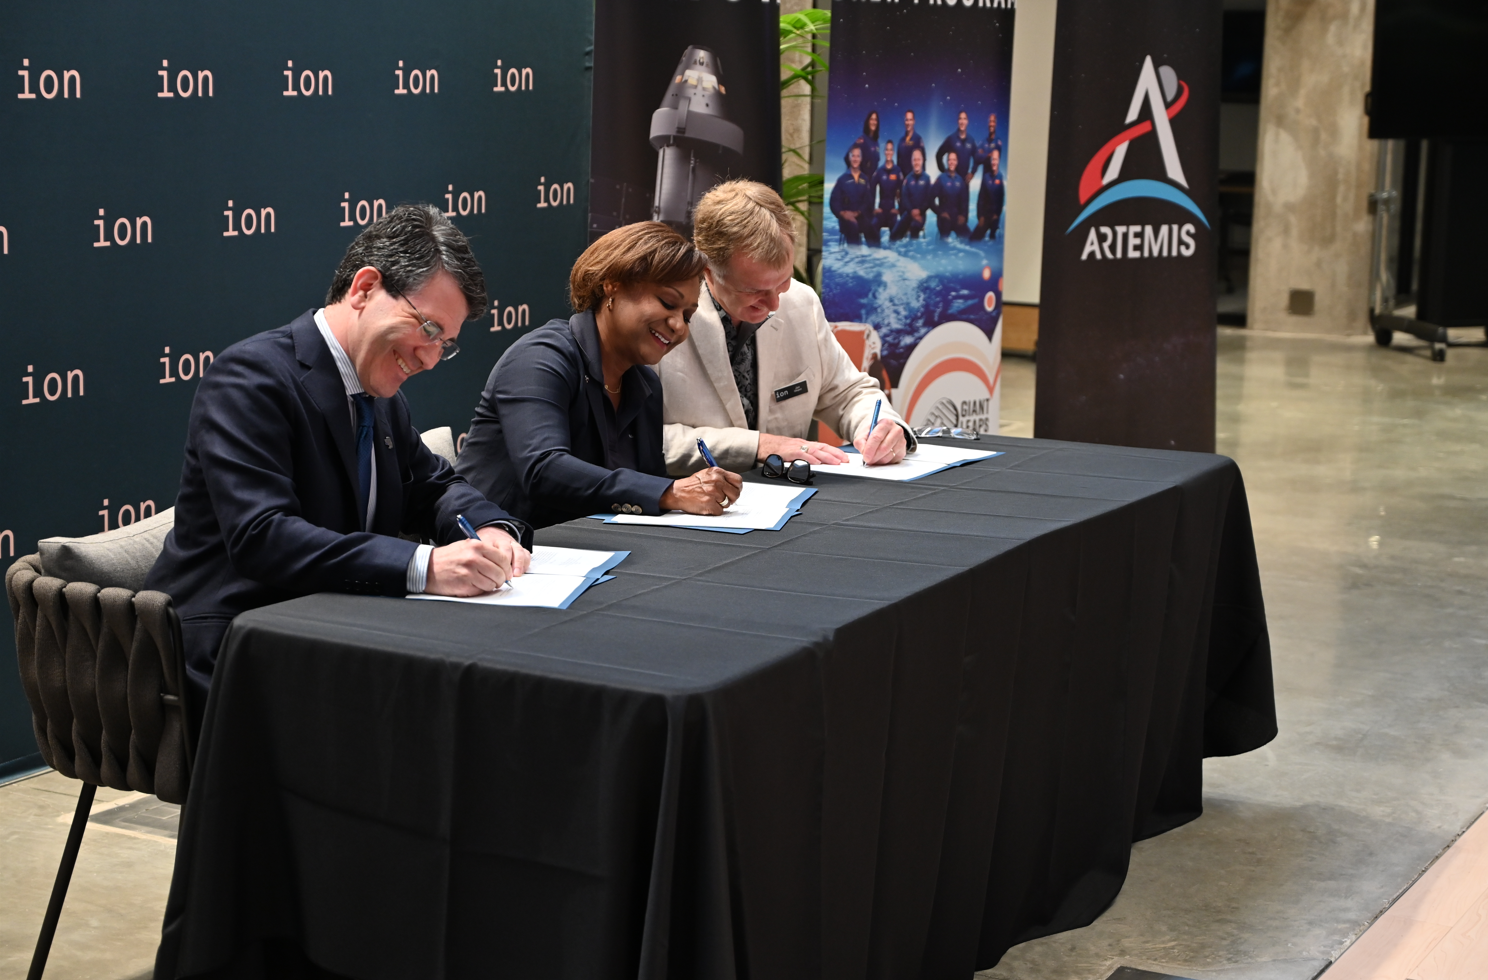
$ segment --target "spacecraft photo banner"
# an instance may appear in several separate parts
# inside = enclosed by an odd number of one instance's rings
[[[1119,0],[1090,0],[1077,6],[1061,5],[1057,13],[1042,266],[1035,434],[1041,437],[1165,449],[1212,452],[1215,445],[1215,288],[1221,3],[1151,0],[1136,8]]]
[[[470,236],[494,305],[460,332],[461,355],[404,386],[417,426],[465,432],[491,366],[513,339],[567,310],[567,271],[584,246],[589,157],[591,8],[590,0],[429,0],[416,6],[388,0],[224,4],[161,0],[145,4],[53,0],[7,4],[0,13],[0,44],[9,92],[0,103],[0,280],[6,288],[3,373],[10,393],[0,416],[0,566],[36,550],[39,537],[85,535],[134,523],[172,506],[179,484],[188,413],[197,384],[224,347],[320,306],[344,249],[365,225],[401,202],[436,203]],[[17,670],[11,629],[0,637],[0,767],[37,752]]]
[[[833,7],[825,173],[828,200],[823,215],[822,297],[827,316],[844,347],[884,386],[897,410],[914,425],[938,424],[980,432],[997,432],[1000,396],[1002,289],[1009,97],[1015,12],[1011,0],[982,0],[975,4],[893,4],[840,0]]]
[[[622,225],[645,220],[661,220],[690,235],[692,207],[705,192],[726,178],[745,177],[780,187],[780,137],[778,5],[730,0],[594,0],[595,32],[589,240]]]

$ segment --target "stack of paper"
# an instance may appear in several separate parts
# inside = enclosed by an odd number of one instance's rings
[[[899,463],[876,466],[865,466],[862,456],[849,447],[843,447],[850,457],[846,464],[813,464],[813,472],[834,474],[903,482],[915,480],[949,468],[1001,455],[999,451],[970,450],[921,443],[916,452],[907,456]]]
[[[789,483],[778,485],[745,483],[737,500],[719,517],[694,515],[678,511],[671,511],[659,516],[633,515],[592,515],[608,523],[687,528],[732,533],[746,533],[753,530],[778,530],[799,511],[804,502],[817,491]]]
[[[472,597],[452,597],[426,594],[408,595],[410,599],[441,600],[503,606],[521,606],[565,609],[590,586],[614,578],[606,573],[628,557],[630,551],[601,551],[542,546],[534,546],[529,571],[493,593]]]

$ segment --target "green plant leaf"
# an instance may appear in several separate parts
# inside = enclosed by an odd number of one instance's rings
[[[829,47],[826,38],[830,31],[831,11],[812,8],[779,16],[779,43],[782,71],[780,81],[781,98],[821,98],[816,82],[817,76],[828,70],[829,63],[820,51]],[[824,199],[824,179],[821,173],[808,172],[783,178],[782,197],[787,206],[804,220],[809,229],[815,230],[817,223],[812,218],[812,209],[821,205]],[[782,164],[793,159],[810,168],[812,164],[809,151],[822,141],[817,141],[800,147],[782,147]],[[797,268],[794,276],[814,288],[815,284]],[[793,55],[801,64],[791,64],[786,60]],[[798,87],[798,91],[786,91]]]
[[[779,15],[779,46],[783,72],[780,85],[782,93],[799,83],[805,86],[807,92],[793,93],[782,97],[813,97],[817,95],[814,77],[827,69],[828,63],[816,49],[828,47],[825,37],[829,33],[831,16],[830,11],[812,9]],[[784,60],[790,55],[800,56],[807,62],[802,65],[790,65]]]

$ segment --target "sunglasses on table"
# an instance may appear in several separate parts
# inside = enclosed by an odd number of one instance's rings
[[[973,430],[968,430],[957,427],[934,425],[912,430],[918,438],[942,438],[946,437],[972,441],[979,441],[979,434]]]
[[[777,454],[769,454],[762,464],[762,477],[774,479],[784,479],[793,483],[805,485],[812,483],[812,474],[810,464],[807,460],[794,460],[788,464]]]

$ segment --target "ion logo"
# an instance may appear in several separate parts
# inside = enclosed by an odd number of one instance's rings
[[[1088,162],[1082,173],[1079,185],[1079,199],[1084,208],[1066,232],[1071,232],[1094,213],[1114,202],[1135,198],[1152,198],[1173,203],[1189,211],[1208,228],[1208,223],[1201,210],[1181,188],[1188,188],[1170,122],[1186,105],[1190,93],[1188,85],[1179,79],[1175,70],[1166,64],[1155,69],[1150,54],[1144,60],[1125,121],[1128,127],[1109,140]],[[1129,145],[1133,140],[1155,131],[1169,183],[1146,178],[1119,180]],[[1150,106],[1151,119],[1136,123],[1144,102]]]

